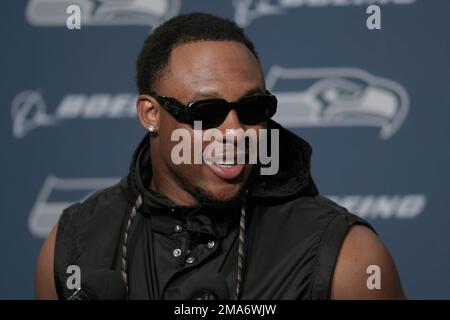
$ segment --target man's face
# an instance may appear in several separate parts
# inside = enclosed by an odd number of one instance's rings
[[[247,47],[241,43],[230,41],[202,41],[178,45],[172,51],[168,65],[163,72],[163,76],[155,86],[156,93],[162,96],[173,97],[184,104],[197,99],[222,98],[230,102],[235,101],[244,96],[256,93],[264,93],[265,87],[263,74],[259,64],[255,57]],[[239,164],[232,166],[222,166],[218,164],[206,164],[203,159],[201,164],[174,164],[171,157],[172,149],[180,141],[171,141],[172,132],[176,129],[181,128],[188,130],[191,137],[194,138],[194,131],[191,125],[179,122],[159,105],[159,113],[158,134],[155,138],[155,146],[162,161],[156,163],[166,166],[166,170],[160,171],[169,173],[174,183],[197,198],[199,191],[213,200],[226,201],[236,196],[249,176],[252,168],[252,164]],[[224,136],[227,131],[238,129],[246,130],[250,128],[258,130],[265,127],[265,123],[254,125],[245,125],[241,123],[235,110],[231,110],[222,124],[217,128]],[[233,145],[232,150],[237,153],[234,142],[228,141],[224,138],[222,143],[229,143]],[[204,150],[211,141],[203,141],[202,145]],[[192,139],[191,149],[194,153],[194,144]],[[195,158],[192,153],[191,159]]]

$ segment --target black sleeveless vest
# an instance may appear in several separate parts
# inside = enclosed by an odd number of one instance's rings
[[[134,208],[135,214],[128,232],[126,259],[127,264],[128,298],[133,299],[183,299],[183,285],[188,278],[198,272],[223,274],[231,293],[235,290],[237,279],[238,236],[241,205],[221,208],[210,208],[203,206],[178,206],[162,195],[148,189],[151,177],[150,140],[147,134],[135,151],[128,176],[124,177],[118,184],[97,192],[84,201],[73,205],[64,210],[58,224],[54,261],[54,273],[58,296],[63,300],[73,293],[66,287],[68,265],[78,265],[82,275],[94,270],[109,269],[123,272],[123,247],[125,230]],[[268,127],[280,129],[280,165],[278,173],[272,176],[258,176],[249,183],[248,192],[243,204],[246,213],[245,254],[241,299],[329,299],[331,282],[339,249],[348,230],[355,224],[362,224],[370,227],[367,222],[319,194],[310,174],[311,147],[307,142],[291,133],[271,120]]]

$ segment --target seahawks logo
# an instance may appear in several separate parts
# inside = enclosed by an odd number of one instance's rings
[[[106,26],[117,25],[138,25],[156,27],[164,21],[178,14],[181,4],[181,0],[81,0],[30,0],[26,8],[26,18],[29,23],[35,26],[66,26],[66,18],[67,20],[66,8],[71,5],[76,5],[80,7],[81,11],[81,22],[83,26],[88,25]]]
[[[278,66],[272,66],[267,75],[266,80],[267,88],[278,97],[279,107],[274,119],[288,127],[373,127],[380,128],[379,136],[383,139],[389,139],[400,128],[408,113],[409,107],[409,96],[404,87],[395,81],[373,75],[364,70],[356,68],[285,68]],[[283,88],[296,88],[289,91]]]

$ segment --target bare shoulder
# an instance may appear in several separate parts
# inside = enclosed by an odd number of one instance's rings
[[[351,228],[343,242],[336,264],[333,277],[331,291],[331,299],[405,299],[398,274],[393,260],[389,252],[377,235],[368,227],[360,225],[356,225]]]
[[[44,243],[42,247],[38,258],[37,263],[35,278],[35,295],[36,299],[44,299],[48,300],[53,299],[58,299],[55,283],[54,274],[54,255],[57,229],[57,225],[54,225],[48,237]]]

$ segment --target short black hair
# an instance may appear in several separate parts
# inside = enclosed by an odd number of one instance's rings
[[[149,94],[153,89],[154,82],[161,78],[163,69],[168,63],[171,51],[176,45],[184,43],[200,41],[235,41],[244,44],[254,55],[259,62],[257,53],[253,44],[245,35],[243,29],[236,25],[233,21],[206,13],[190,13],[176,16],[165,22],[158,27],[148,36],[138,57],[137,64],[137,74],[136,78],[139,94]]]

